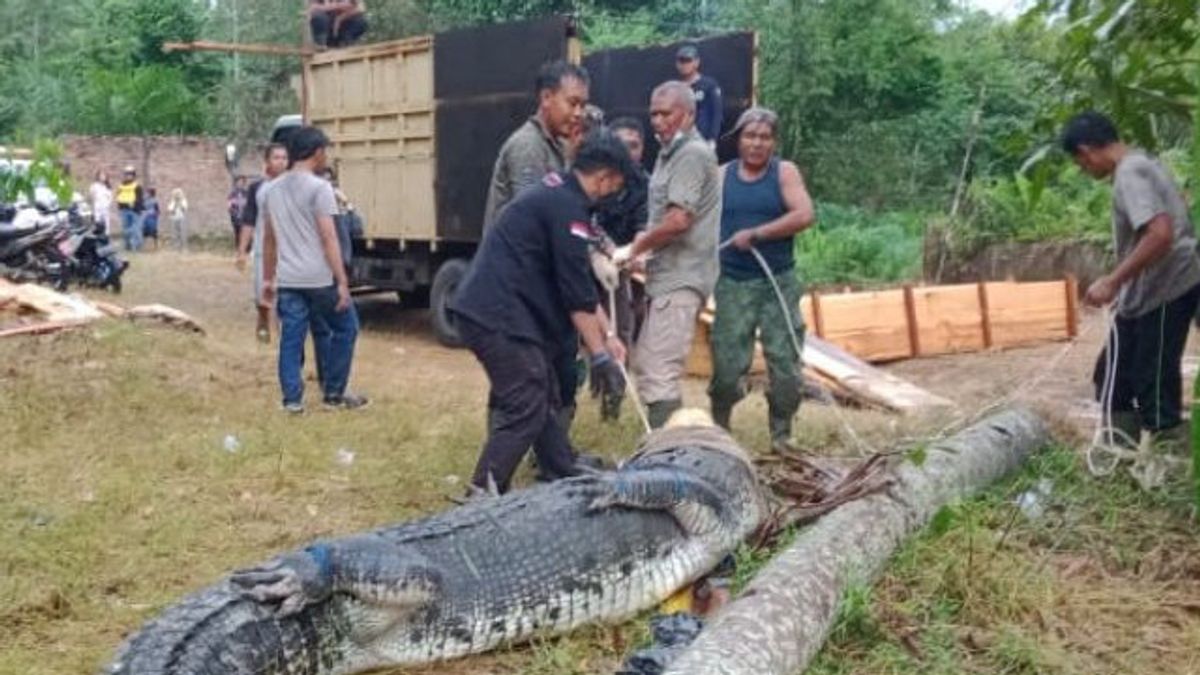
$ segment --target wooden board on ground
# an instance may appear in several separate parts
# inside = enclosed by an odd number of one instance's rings
[[[932,408],[954,407],[952,402],[925,390],[903,379],[870,365],[832,344],[816,336],[811,336],[805,340],[803,359],[807,368],[814,370],[837,383],[837,387],[851,393],[855,399],[901,413],[911,413]]]
[[[45,320],[57,322],[85,322],[103,318],[103,314],[86,300],[63,294],[35,284],[14,284],[0,279],[0,296],[11,296],[19,306],[38,312]]]
[[[876,368],[826,341],[810,335],[804,345],[805,376],[823,385],[837,398],[855,401],[863,405],[909,414],[927,408],[950,407],[952,403],[902,379]],[[710,309],[706,309],[700,316],[687,363],[687,374],[700,377],[712,377],[712,356],[710,342],[711,326],[715,316]],[[756,344],[750,373],[760,374],[766,371],[761,345]]]

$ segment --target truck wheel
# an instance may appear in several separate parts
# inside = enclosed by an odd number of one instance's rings
[[[466,275],[469,268],[469,261],[461,258],[446,260],[438,269],[434,277],[430,293],[430,309],[433,326],[437,338],[445,347],[460,348],[463,344],[448,308],[459,285]]]
[[[426,286],[409,291],[398,291],[397,295],[403,309],[428,309],[430,306],[430,287]]]

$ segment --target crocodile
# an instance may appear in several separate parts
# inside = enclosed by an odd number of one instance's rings
[[[615,470],[566,479],[499,496],[483,497],[433,516],[356,535],[329,539],[283,554],[259,566],[235,572],[164,611],[127,639],[103,672],[109,675],[200,675],[343,674],[450,659],[597,622],[618,622],[655,605],[709,572],[759,526],[768,510],[749,458],[722,429],[692,424],[649,433],[635,454]]]

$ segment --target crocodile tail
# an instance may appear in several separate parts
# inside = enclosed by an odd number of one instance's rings
[[[122,645],[112,663],[103,671],[104,675],[271,675],[277,673],[314,675],[330,672],[339,657],[337,636],[345,633],[338,630],[330,603],[313,606],[284,619],[277,619],[271,609],[245,597],[227,581],[189,596],[146,624]]]

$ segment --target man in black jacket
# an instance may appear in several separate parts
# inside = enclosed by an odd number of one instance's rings
[[[625,346],[612,334],[599,303],[589,261],[589,246],[600,235],[591,225],[591,208],[600,200],[619,191],[631,166],[627,151],[614,135],[602,131],[585,138],[570,171],[548,174],[541,182],[518,195],[489,227],[467,277],[462,282],[451,305],[462,338],[483,366],[490,380],[489,410],[493,423],[471,482],[477,487],[507,491],[515,469],[528,448],[534,445],[540,471],[552,478],[575,475],[581,470],[558,415],[561,399],[556,370],[565,336],[577,330],[591,356],[592,372],[603,392],[622,391],[625,383],[620,363],[625,359]]]

